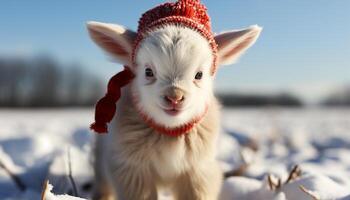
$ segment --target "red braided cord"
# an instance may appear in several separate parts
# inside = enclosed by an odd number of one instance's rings
[[[127,66],[126,68],[125,66],[124,70],[118,73],[111,78],[108,84],[107,92],[105,96],[98,101],[95,108],[95,122],[91,124],[90,129],[91,129],[98,133],[106,133],[108,132],[108,128],[107,123],[109,123],[113,118],[115,114],[116,110],[116,104],[119,99],[121,95],[121,88],[128,84],[134,77],[134,75]]]

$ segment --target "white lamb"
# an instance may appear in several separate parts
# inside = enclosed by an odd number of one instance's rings
[[[113,90],[120,90],[112,87],[101,104],[96,107],[96,123],[91,127],[98,132],[105,132],[105,125],[110,119],[101,119],[106,111],[105,106],[103,112],[97,110],[108,104],[106,99],[116,101],[121,97],[117,104],[117,113],[113,120],[109,134],[97,136],[95,159],[96,184],[95,199],[144,200],[157,200],[159,188],[168,188],[173,194],[175,200],[213,200],[218,198],[222,182],[222,173],[215,158],[216,141],[219,126],[220,106],[213,94],[213,83],[217,66],[221,64],[225,65],[234,63],[240,55],[254,43],[261,32],[261,28],[255,25],[243,30],[228,31],[214,36],[210,27],[210,21],[205,8],[198,0],[179,0],[178,2],[163,4],[145,13],[142,17],[139,24],[139,30],[135,32],[118,25],[95,22],[89,22],[87,26],[91,37],[99,46],[119,62],[125,65],[125,74],[120,74],[118,79],[131,79],[126,83],[118,85],[115,80],[114,86],[121,87],[125,85],[121,91],[121,95]],[[117,97],[111,97],[111,93]]]

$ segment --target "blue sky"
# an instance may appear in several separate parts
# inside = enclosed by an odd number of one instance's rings
[[[260,0],[228,1],[201,0],[207,6],[212,19],[213,32],[219,32],[225,30],[243,28],[253,24],[258,24],[264,28],[262,35],[256,44],[233,66],[223,67],[217,74],[216,86],[217,90],[226,91],[236,90],[251,92],[289,90],[301,95],[311,102],[326,93],[335,86],[350,83],[350,28],[349,24],[350,16],[350,1],[344,0],[331,1],[327,0],[308,0],[264,1]],[[121,24],[135,30],[141,13],[163,1],[159,0],[99,1],[70,0],[50,1],[28,1],[12,0],[1,2],[0,23],[0,54],[5,56],[18,55],[29,56],[47,52],[65,63],[79,62],[106,80],[120,69],[120,65],[110,62],[100,49],[95,46],[89,38],[85,26],[85,22],[91,20]]]

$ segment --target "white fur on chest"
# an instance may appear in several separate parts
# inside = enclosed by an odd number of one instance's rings
[[[172,178],[180,174],[188,169],[190,163],[188,159],[193,156],[186,155],[189,153],[186,148],[185,142],[183,136],[179,136],[183,138],[177,138],[173,141],[169,141],[165,144],[160,147],[156,148],[156,152],[152,155],[151,159],[152,165],[154,169],[159,176],[164,182],[168,179]]]

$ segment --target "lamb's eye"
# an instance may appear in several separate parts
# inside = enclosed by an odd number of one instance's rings
[[[200,71],[196,73],[195,78],[197,80],[201,80],[203,75],[203,73],[204,72]]]
[[[153,72],[151,68],[146,68],[145,71],[145,76],[148,77],[154,77],[154,76]]]

